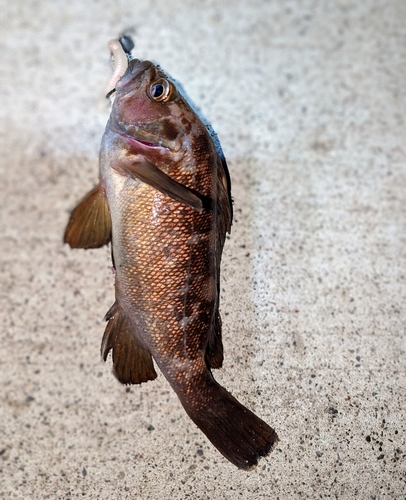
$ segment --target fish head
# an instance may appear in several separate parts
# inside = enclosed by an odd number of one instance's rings
[[[126,148],[130,153],[143,154],[146,158],[176,156],[193,153],[193,146],[198,136],[207,135],[205,126],[178,90],[175,84],[160,68],[149,61],[142,61],[135,59],[130,62],[125,73],[117,83],[115,88],[116,92],[108,127],[114,133],[120,135],[126,144]]]

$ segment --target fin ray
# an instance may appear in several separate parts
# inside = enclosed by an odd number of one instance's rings
[[[110,242],[111,238],[111,219],[105,191],[100,182],[96,187],[91,190],[78,204],[71,213],[69,221],[64,234],[64,243],[68,243],[73,248],[98,248]]]
[[[136,338],[122,310],[116,302],[108,312],[106,316],[107,324],[103,338],[101,348],[101,354],[105,362],[109,352],[112,349],[113,367],[113,373],[120,382],[124,384],[140,384],[149,380],[153,380],[157,377],[150,352],[143,347]]]
[[[190,207],[198,212],[202,212],[203,208],[203,202],[201,198],[191,190],[175,181],[169,176],[153,165],[146,160],[140,161],[132,161],[121,160],[112,163],[112,168],[119,172],[122,172],[132,177],[140,180],[173,199],[182,203]]]
[[[185,396],[181,397],[181,401],[188,415],[224,457],[240,469],[249,469],[257,465],[258,459],[269,454],[277,444],[279,440],[275,431],[261,419],[239,402],[213,379],[210,373],[207,373],[204,394],[197,407]]]

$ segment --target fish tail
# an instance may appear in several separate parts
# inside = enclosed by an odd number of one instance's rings
[[[206,406],[201,401],[196,409],[196,404],[188,404],[188,401],[181,401],[189,416],[225,458],[241,469],[249,469],[258,464],[258,459],[269,454],[279,441],[276,432],[267,424],[252,412],[246,408],[212,378],[210,382],[210,389],[207,393]]]

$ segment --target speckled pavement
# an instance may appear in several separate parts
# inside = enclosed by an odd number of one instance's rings
[[[0,263],[2,325],[0,365],[0,499],[229,499],[406,499],[405,387],[406,263],[406,4],[404,0],[326,1],[173,1],[0,1],[1,182]],[[180,82],[217,131],[229,164],[235,202],[235,221],[224,252],[221,309],[224,325],[225,365],[214,376],[240,400],[275,428],[281,438],[277,449],[251,472],[240,471],[223,459],[188,418],[163,376],[139,387],[121,387],[111,374],[111,360],[103,364],[99,351],[106,313],[114,298],[109,249],[74,251],[61,243],[70,209],[97,182],[98,150],[108,112],[100,96],[110,73],[107,41],[125,29],[134,33],[136,56],[157,62]]]

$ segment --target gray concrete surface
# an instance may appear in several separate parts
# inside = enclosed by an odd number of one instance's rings
[[[0,499],[272,499],[323,498],[406,499],[405,387],[406,211],[406,98],[406,4],[404,0],[326,1],[174,1],[0,1],[1,229],[0,480]],[[97,180],[97,154],[108,110],[99,106],[100,92],[109,74],[107,40],[134,26],[137,57],[155,60],[178,79],[218,131],[231,171],[236,218],[223,258],[222,307],[226,361],[215,377],[237,397],[275,427],[281,439],[277,450],[252,472],[239,471],[223,459],[188,418],[163,377],[142,387],[122,388],[111,374],[111,366],[100,361],[99,347],[104,327],[103,316],[114,300],[109,250],[72,251],[60,242],[70,209]]]

